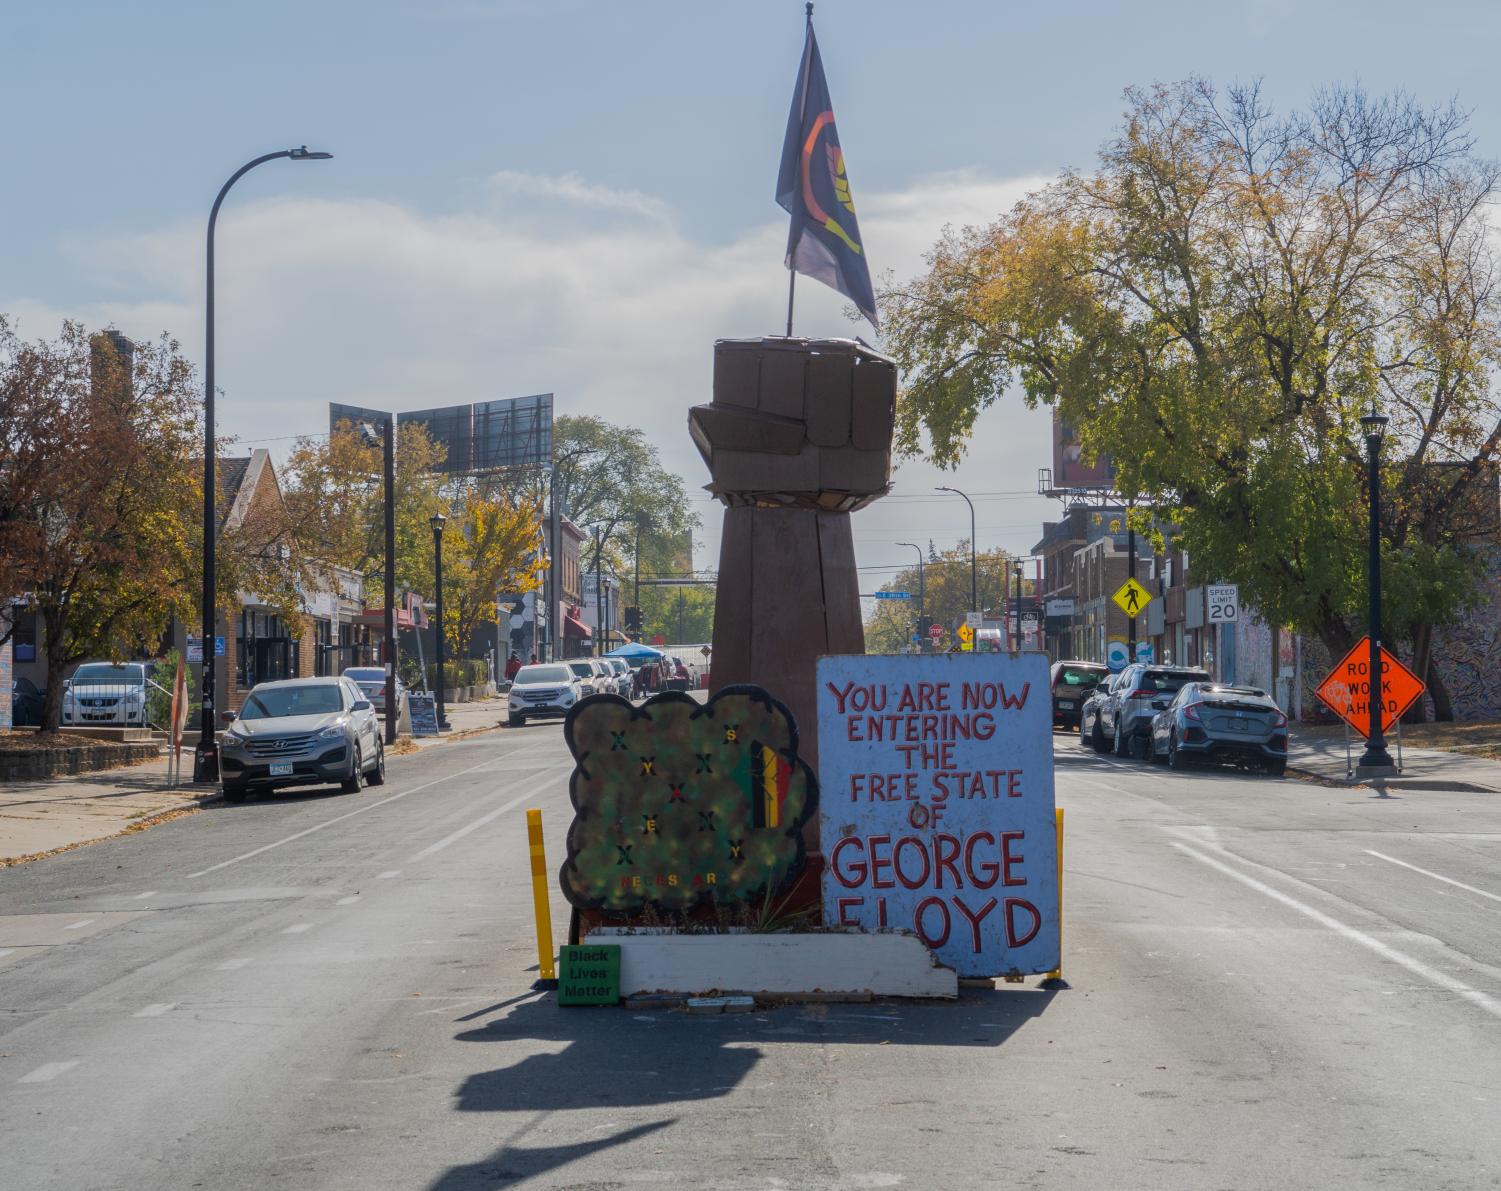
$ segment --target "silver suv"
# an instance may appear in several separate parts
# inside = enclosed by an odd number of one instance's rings
[[[1183,686],[1191,682],[1212,682],[1211,676],[1203,669],[1137,663],[1124,670],[1108,695],[1098,706],[1098,739],[1107,740],[1116,756],[1126,757],[1141,753],[1143,760],[1150,747],[1152,721],[1157,714],[1166,709]]]
[[[242,802],[252,790],[302,784],[339,783],[344,793],[358,792],[367,781],[372,785],[382,785],[386,773],[378,719],[368,698],[350,679],[340,677],[283,680],[256,685],[235,720],[221,738],[220,763],[223,792],[227,802]]]

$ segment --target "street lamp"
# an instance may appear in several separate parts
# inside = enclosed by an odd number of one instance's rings
[[[1015,632],[1016,650],[1020,651],[1023,645],[1022,634],[1022,598],[1023,564],[1019,558],[1012,562],[1015,581]]]
[[[303,146],[260,156],[240,167],[223,185],[212,206],[207,228],[205,378],[205,443],[203,473],[203,567],[201,596],[202,696],[199,740],[195,748],[194,782],[212,782],[218,779],[218,754],[214,720],[216,685],[214,644],[216,621],[215,586],[217,509],[215,478],[215,281],[214,236],[218,213],[229,190],[248,171],[266,162],[282,158],[299,161],[331,159],[331,153],[308,150]]]
[[[1374,404],[1360,420],[1367,448],[1369,507],[1369,548],[1368,631],[1370,642],[1368,685],[1369,725],[1367,747],[1359,762],[1360,769],[1392,769],[1393,762],[1384,742],[1382,723],[1383,701],[1381,667],[1380,485],[1379,454],[1389,418],[1377,412]]]
[[[917,544],[900,542],[895,544],[904,547],[912,548],[917,552],[919,586],[917,616],[917,627],[916,631],[918,651],[921,652],[923,645],[923,635],[922,624],[925,619],[924,611],[925,597],[924,564],[923,552]]]
[[[436,690],[436,717],[439,730],[447,729],[445,701],[444,650],[444,636],[442,566],[442,537],[447,518],[441,513],[435,513],[429,518],[434,540],[435,564],[436,660],[438,678]]]
[[[946,486],[938,486],[935,491],[950,492],[961,496],[969,506],[971,517],[971,594],[970,611],[980,611],[977,592],[977,566],[976,543],[975,512],[973,504],[969,497],[958,489]]]

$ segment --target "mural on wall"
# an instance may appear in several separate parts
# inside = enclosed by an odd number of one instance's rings
[[[576,814],[567,836],[567,857],[559,875],[564,896],[575,907],[622,913],[689,911],[699,905],[762,901],[789,891],[806,863],[802,826],[817,812],[818,780],[798,755],[798,730],[788,709],[758,686],[728,686],[703,705],[681,691],[659,694],[638,708],[616,695],[585,698],[568,714],[563,733],[576,763],[569,790]]]
[[[1501,550],[1491,549],[1484,554],[1486,572],[1482,585],[1482,600],[1478,605],[1463,612],[1455,622],[1435,631],[1433,648],[1438,667],[1449,695],[1456,721],[1501,717],[1501,630]]]

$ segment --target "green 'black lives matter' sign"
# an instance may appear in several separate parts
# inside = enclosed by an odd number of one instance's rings
[[[620,946],[616,944],[563,946],[560,952],[558,1002],[560,1006],[614,1005],[620,1000]]]

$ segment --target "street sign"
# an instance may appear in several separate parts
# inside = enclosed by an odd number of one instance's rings
[[[1042,653],[988,655],[983,666],[946,655],[824,656],[817,662],[819,773],[828,797],[820,822],[824,922],[831,928],[910,929],[946,964],[965,977],[1051,972],[1057,967],[1059,940],[1054,775],[1048,660]],[[881,728],[892,715],[913,727],[904,735]]]
[[[979,611],[971,611],[966,613],[965,618],[965,624],[972,629],[977,629],[983,626],[983,613]]]
[[[190,663],[201,663],[203,660],[203,647],[201,639],[197,639],[189,638],[187,642],[187,655],[186,660]]]
[[[1141,613],[1153,597],[1135,578],[1129,578],[1113,595],[1112,599],[1127,615],[1133,619]]]
[[[1238,618],[1238,584],[1222,584],[1206,586],[1206,616],[1208,624],[1233,623]]]
[[[939,640],[944,634],[943,626],[937,623],[931,625],[928,631],[928,635],[935,641]]]
[[[1125,669],[1129,662],[1129,652],[1126,641],[1118,637],[1113,637],[1107,642],[1106,658],[1108,669],[1113,673],[1117,673]]]
[[[413,736],[438,736],[439,732],[436,714],[435,696],[430,692],[408,692],[408,699]]]
[[[711,656],[712,650],[711,646],[707,645],[703,645],[700,651],[701,655],[707,659]]]
[[[560,949],[559,964],[558,1005],[563,1006],[615,1005],[620,999],[620,944],[590,945],[567,945]]]
[[[666,638],[662,633],[658,633],[653,636],[652,643],[655,646],[662,646],[667,644]]]
[[[909,600],[914,598],[912,593],[903,591],[878,591],[874,593],[874,598],[888,600]]]
[[[1370,719],[1369,698],[1369,671],[1370,639],[1368,635],[1362,638],[1335,666],[1318,687],[1317,696],[1361,737],[1368,737]],[[1426,688],[1422,680],[1383,646],[1381,650],[1381,668],[1380,691],[1383,733],[1389,731],[1405,711],[1422,696]]]
[[[1072,616],[1075,610],[1074,606],[1075,602],[1072,598],[1054,598],[1046,600],[1046,615],[1050,617],[1059,616]]]
[[[967,623],[960,626],[958,630],[958,635],[961,643],[968,645],[972,643],[975,635],[975,630]]]
[[[226,641],[225,636],[214,636],[214,657],[226,657]]]

